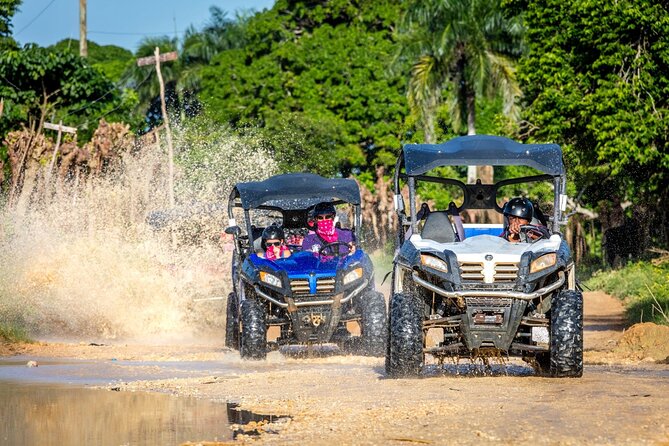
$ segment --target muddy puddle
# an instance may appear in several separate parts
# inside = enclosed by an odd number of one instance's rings
[[[224,372],[222,368],[206,361],[170,362],[121,361],[114,360],[98,361],[26,357],[14,357],[0,360],[0,444],[16,446],[29,445],[67,445],[84,444],[107,445],[177,445],[187,442],[204,442],[229,441],[240,435],[257,435],[278,417],[240,410],[235,403],[215,402],[189,397],[179,397],[165,394],[138,392],[118,392],[115,384],[138,380],[203,376]],[[113,391],[96,387],[105,386]]]
[[[114,445],[177,445],[187,441],[224,441],[234,438],[228,422],[226,404],[217,403],[190,398],[140,392],[117,392],[55,384],[0,381],[0,443],[8,445]]]

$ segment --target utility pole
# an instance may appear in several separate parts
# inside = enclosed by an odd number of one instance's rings
[[[166,106],[164,82],[161,73],[160,62],[176,60],[178,56],[176,51],[160,54],[159,47],[155,48],[154,56],[145,57],[137,59],[137,66],[149,65],[155,63],[156,70],[160,88],[161,107],[162,115],[165,127],[168,150],[168,170],[169,174],[168,183],[170,204],[173,209],[175,207],[174,186],[174,155],[171,131]]]
[[[86,10],[87,6],[86,1],[88,0],[79,0],[80,6],[80,57],[88,57],[87,36],[87,31],[86,26],[87,20],[86,16],[87,12]]]

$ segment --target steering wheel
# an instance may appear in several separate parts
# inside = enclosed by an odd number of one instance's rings
[[[351,248],[348,242],[335,241],[335,242],[329,243],[321,247],[318,252],[319,258],[324,254],[322,253],[328,249],[331,249],[333,256],[343,257],[347,255],[351,252]],[[342,252],[339,246],[345,246],[349,249],[346,253],[342,253]]]
[[[519,229],[519,234],[520,242],[527,243],[533,243],[541,239],[545,238],[549,238],[548,231],[542,228],[535,225],[521,225]]]

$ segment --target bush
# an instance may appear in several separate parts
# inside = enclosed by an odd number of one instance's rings
[[[30,340],[22,322],[17,321],[13,322],[3,321],[0,325],[0,342],[29,342]]]
[[[631,263],[621,269],[604,271],[593,274],[586,284],[589,288],[602,290],[624,301],[626,305],[627,317],[630,323],[645,322],[652,322],[669,325],[669,262],[658,265],[641,261],[636,263]]]

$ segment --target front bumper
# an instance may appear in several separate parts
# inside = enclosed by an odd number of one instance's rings
[[[297,307],[314,306],[331,305],[335,303],[335,298],[330,299],[307,301],[301,301],[295,302],[291,297],[290,303],[281,301],[264,292],[258,285],[254,286],[257,295],[278,306],[281,308]],[[369,279],[365,279],[360,285],[349,292],[344,294],[339,301],[339,303],[343,304],[349,301],[354,297],[361,293],[369,284]]]
[[[562,286],[565,281],[565,275],[563,271],[558,271],[558,280],[547,286],[530,293],[507,290],[483,290],[447,291],[419,277],[415,271],[412,276],[415,283],[435,293],[448,298],[484,297],[509,298],[531,301],[542,296],[549,294]]]

